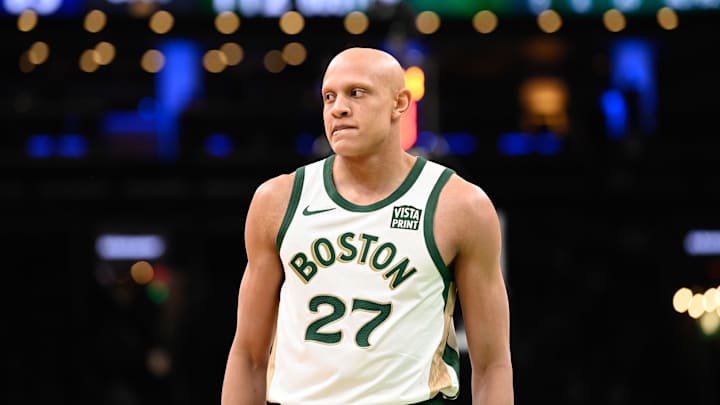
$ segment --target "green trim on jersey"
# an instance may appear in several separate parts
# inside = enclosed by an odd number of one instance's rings
[[[285,235],[297,208],[300,198],[304,180],[304,172],[305,166],[296,169],[290,200],[281,224],[276,240],[276,246],[279,253]]]
[[[435,239],[433,223],[435,213],[439,199],[439,194],[450,178],[454,173],[453,169],[446,168],[439,177],[429,196],[424,217],[424,233],[426,245],[432,259],[440,273],[444,284],[443,293],[443,297],[446,307],[448,303],[449,290],[453,283],[454,276],[452,272],[445,263],[441,255]],[[460,354],[446,342],[442,355],[442,359],[445,363],[453,368],[458,379],[460,375]],[[456,396],[448,399],[455,399],[457,395]]]
[[[446,304],[448,299],[448,290],[454,275],[444,262],[437,245],[434,234],[433,220],[439,197],[440,192],[454,172],[452,169],[446,168],[440,176],[430,194],[426,207],[424,219],[424,235],[427,248],[433,261],[440,272],[444,283],[443,298]]]
[[[349,211],[356,212],[368,212],[380,209],[390,204],[405,194],[413,185],[419,176],[426,162],[423,157],[418,156],[415,163],[410,172],[401,185],[389,196],[379,201],[369,205],[358,205],[351,202],[342,197],[337,191],[334,184],[332,176],[332,168],[335,155],[331,155],[325,160],[323,170],[323,177],[325,189],[331,199],[339,206]]]

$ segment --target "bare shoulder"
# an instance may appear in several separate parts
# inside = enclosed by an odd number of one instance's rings
[[[446,259],[455,258],[469,249],[475,250],[479,247],[486,247],[492,249],[499,241],[499,222],[496,210],[493,203],[487,193],[479,186],[466,180],[455,173],[442,190],[439,197],[435,221],[435,233],[439,243],[444,246],[445,255],[443,255]]]
[[[264,234],[269,238],[273,238],[279,228],[289,203],[295,177],[294,173],[289,174],[283,174],[264,181],[255,191],[251,203],[247,219],[248,225],[247,230]]]
[[[440,195],[439,205],[445,220],[457,220],[461,221],[474,220],[487,220],[497,216],[494,206],[489,196],[479,186],[468,181],[456,174],[452,175],[443,189]]]
[[[265,208],[277,208],[282,205],[287,205],[293,186],[295,176],[294,172],[289,174],[283,174],[267,180],[260,184],[256,190],[253,197],[253,201],[260,204]]]

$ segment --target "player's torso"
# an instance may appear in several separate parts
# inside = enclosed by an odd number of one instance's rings
[[[454,296],[450,275],[435,245],[431,227],[436,198],[439,192],[438,179],[450,175],[445,168],[420,158],[403,184],[390,197],[369,206],[357,206],[343,199],[335,190],[330,175],[332,159],[311,164],[296,172],[296,187],[291,198],[290,207],[279,233],[280,254],[285,270],[285,279],[281,291],[277,330],[268,377],[270,401],[286,403],[320,404],[325,403],[402,404],[425,399],[439,389],[452,390],[458,383],[443,360],[446,341],[453,338],[451,319]]]

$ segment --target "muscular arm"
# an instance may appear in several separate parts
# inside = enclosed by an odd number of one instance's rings
[[[228,356],[222,389],[222,405],[266,404],[266,374],[270,350],[275,331],[280,286],[282,281],[282,267],[276,247],[276,236],[286,209],[292,187],[293,175],[285,175],[270,180],[259,187],[254,196],[248,211],[245,232],[245,240],[248,262],[239,288],[236,327],[236,331]]]
[[[454,253],[455,275],[467,338],[472,371],[472,392],[473,404],[492,405],[509,405],[514,402],[513,383],[509,339],[509,314],[508,299],[500,265],[501,239],[497,214],[490,200],[482,190],[454,175],[442,192],[438,207],[438,215],[443,215],[436,224],[443,224],[438,231],[452,236],[449,251]]]

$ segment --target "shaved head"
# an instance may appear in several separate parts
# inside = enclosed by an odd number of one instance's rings
[[[330,62],[326,70],[324,80],[332,73],[337,70],[343,70],[351,68],[354,70],[361,70],[374,79],[388,86],[390,90],[394,93],[405,87],[404,75],[404,71],[397,59],[390,54],[381,50],[370,48],[355,47],[347,49],[337,54]]]

